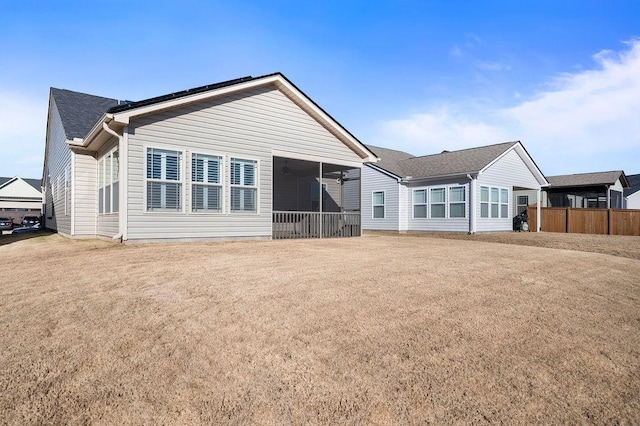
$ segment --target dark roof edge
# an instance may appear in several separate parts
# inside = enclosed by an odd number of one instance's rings
[[[173,99],[177,99],[191,95],[221,88],[245,82],[254,80],[261,77],[256,78],[249,76],[239,78],[222,82],[184,90],[163,95],[132,102],[110,108],[106,113],[116,113],[154,104]]]
[[[168,94],[125,104],[114,107],[108,110],[107,113],[116,113],[126,111],[145,106],[148,106],[169,100],[176,99],[199,93],[231,86],[238,84],[262,79],[275,76],[279,76],[283,79],[300,93],[319,110],[335,123],[347,134],[368,151],[378,158],[371,150],[339,122],[283,74],[280,71],[275,73],[267,74],[256,77],[248,76],[222,82],[198,87]]]

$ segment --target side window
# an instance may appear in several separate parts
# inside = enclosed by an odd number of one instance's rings
[[[427,218],[427,192],[425,189],[413,190],[413,218]]]
[[[146,211],[182,211],[183,190],[182,175],[182,152],[178,151],[168,150],[153,148],[147,148],[146,175],[146,192],[147,196],[146,205]]]
[[[192,195],[192,211],[222,212],[222,195],[223,191],[222,186],[222,157],[217,156],[192,153],[191,181]]]
[[[445,188],[432,188],[430,191],[430,202],[431,218],[446,218],[446,195]]]
[[[230,165],[230,208],[231,212],[257,212],[257,161],[237,158],[231,158]]]
[[[373,219],[381,219],[385,218],[385,191],[376,191],[372,193],[372,203]]]
[[[466,218],[466,192],[464,186],[458,186],[456,187],[449,187],[449,218]]]

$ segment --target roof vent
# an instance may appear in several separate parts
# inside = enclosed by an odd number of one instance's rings
[[[448,150],[444,150],[440,153],[449,153],[449,151]]]

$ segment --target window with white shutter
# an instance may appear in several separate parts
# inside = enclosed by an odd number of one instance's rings
[[[257,212],[257,161],[237,158],[230,158],[230,212]]]
[[[182,211],[183,190],[182,171],[182,152],[178,151],[153,148],[147,148],[146,175],[146,211],[172,211],[177,212]]]
[[[222,157],[218,156],[192,153],[191,183],[192,192],[191,199],[192,211],[197,212],[222,212]]]

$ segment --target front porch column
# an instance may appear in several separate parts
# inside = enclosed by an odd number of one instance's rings
[[[541,228],[541,189],[538,189],[536,193],[537,198],[536,221],[536,232],[540,232]]]
[[[319,161],[319,238],[323,238],[323,201],[323,163]]]

